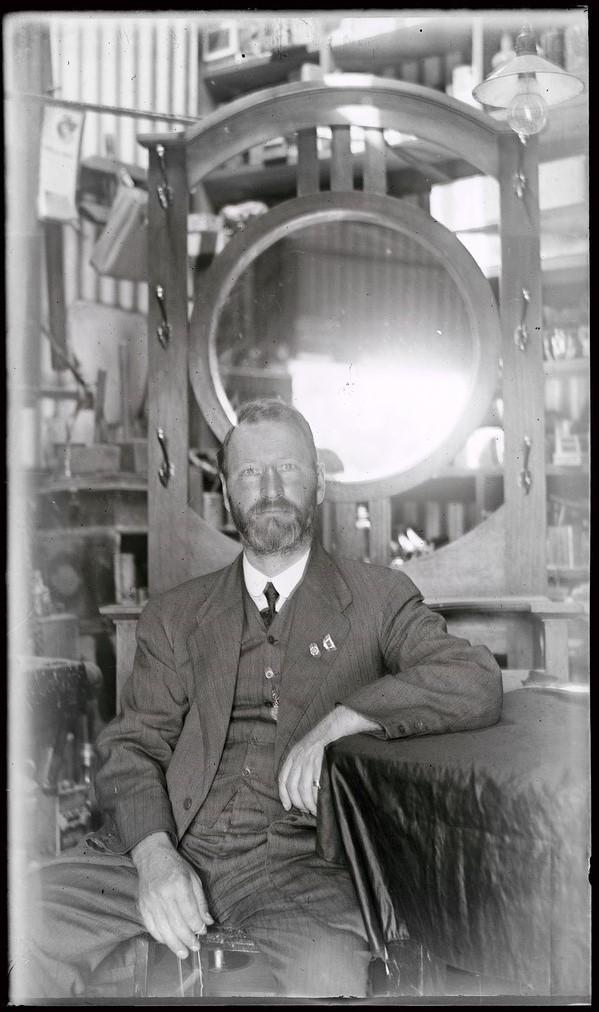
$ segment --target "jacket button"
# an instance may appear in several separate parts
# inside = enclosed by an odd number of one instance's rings
[[[419,731],[425,729],[424,721],[420,720],[416,720],[414,724],[415,729]]]
[[[192,800],[190,797],[186,797],[183,802],[183,806],[185,810],[189,810],[190,809],[192,804]]]
[[[403,724],[398,724],[398,730],[399,734],[405,734],[407,729],[405,725]]]
[[[276,642],[276,638],[271,634],[267,636],[267,642],[272,645],[273,644]]]

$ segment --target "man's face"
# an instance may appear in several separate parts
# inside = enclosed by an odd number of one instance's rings
[[[324,499],[324,478],[321,467],[315,468],[310,451],[301,433],[290,423],[278,420],[265,420],[254,423],[241,424],[233,433],[227,450],[227,477],[224,487],[225,503],[245,544],[258,555],[289,553],[310,540],[316,506]]]

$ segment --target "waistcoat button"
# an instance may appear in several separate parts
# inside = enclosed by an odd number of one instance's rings
[[[185,810],[189,810],[190,809],[192,804],[192,800],[190,797],[186,797],[183,802],[183,806]]]

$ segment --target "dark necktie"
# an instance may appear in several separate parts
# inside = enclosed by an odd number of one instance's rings
[[[275,605],[278,598],[279,594],[272,582],[269,581],[266,585],[263,592],[268,602],[268,608],[262,609],[260,613],[267,628],[269,627],[275,616]]]

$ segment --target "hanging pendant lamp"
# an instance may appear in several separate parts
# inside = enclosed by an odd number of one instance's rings
[[[474,88],[472,93],[475,99],[483,105],[491,107],[489,114],[497,119],[507,119],[513,130],[522,138],[536,134],[543,128],[547,120],[547,108],[574,97],[582,91],[584,86],[581,80],[551,61],[537,55],[535,36],[527,25],[518,36],[515,45],[515,56]]]

